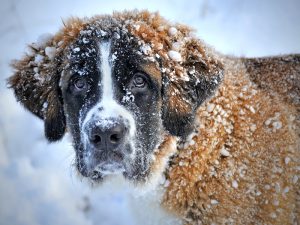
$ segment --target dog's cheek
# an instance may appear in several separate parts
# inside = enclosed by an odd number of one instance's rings
[[[62,105],[60,101],[55,99],[47,109],[44,120],[44,124],[45,134],[46,138],[51,142],[57,141],[61,139],[64,135],[66,126],[65,117]]]

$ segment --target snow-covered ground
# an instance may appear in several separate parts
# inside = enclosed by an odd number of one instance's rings
[[[62,23],[62,19],[72,15],[79,16],[90,16],[95,14],[110,13],[114,10],[133,9],[148,9],[152,11],[158,11],[169,20],[188,24],[196,28],[200,37],[223,53],[247,56],[258,56],[300,52],[300,0],[294,0],[254,0],[250,1],[234,0],[225,1],[207,0],[174,1],[120,0],[103,1],[95,0],[53,0],[49,1],[27,0],[0,0],[0,48],[1,52],[0,57],[0,225],[33,225],[37,224],[62,225],[110,225],[134,224],[137,216],[128,199],[127,188],[107,184],[102,187],[92,188],[77,178],[72,167],[73,159],[73,153],[71,145],[67,138],[57,144],[48,144],[43,135],[43,126],[42,122],[26,111],[15,101],[11,91],[5,88],[5,79],[12,74],[9,64],[12,59],[21,57],[25,49],[25,44],[35,41],[40,34],[48,32],[53,33],[58,30]]]

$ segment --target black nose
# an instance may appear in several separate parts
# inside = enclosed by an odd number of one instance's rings
[[[124,139],[125,134],[126,132],[126,128],[124,124],[125,123],[119,122],[109,121],[108,123],[106,120],[106,123],[99,123],[100,125],[95,126],[90,130],[89,137],[91,143],[96,147],[103,150],[113,150],[117,148]]]

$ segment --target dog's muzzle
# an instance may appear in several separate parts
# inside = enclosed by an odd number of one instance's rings
[[[128,153],[126,148],[126,144],[129,134],[128,123],[121,118],[105,118],[91,121],[85,125],[84,129],[87,137],[86,144],[87,146],[85,150],[87,156],[85,160],[86,167],[87,171],[86,176],[93,178],[99,178],[96,176],[104,175],[120,173],[124,172],[124,158],[126,153]]]

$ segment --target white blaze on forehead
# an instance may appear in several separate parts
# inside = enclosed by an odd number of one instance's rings
[[[117,119],[123,119],[126,125],[129,129],[129,138],[133,139],[135,135],[135,121],[133,115],[125,107],[121,105],[115,100],[114,95],[114,86],[112,76],[112,68],[111,63],[112,63],[110,51],[110,45],[111,45],[109,41],[99,42],[100,57],[99,61],[98,66],[101,76],[100,83],[101,83],[100,88],[100,102],[99,102],[89,110],[82,124],[83,129],[87,124],[91,123],[95,125],[99,125],[105,127],[107,122],[111,120],[112,118]]]
[[[110,42],[103,42],[105,43],[100,43],[99,49],[100,47],[101,58],[100,65],[101,65],[100,69],[102,76],[102,100],[102,104],[105,105],[107,105],[103,103],[107,103],[108,104],[114,101],[113,98],[113,87],[112,80],[111,67],[109,62],[110,50]]]
[[[102,42],[99,46],[101,56],[100,65],[100,69],[102,77],[101,85],[102,89],[102,96],[100,104],[103,110],[100,115],[101,115],[102,120],[104,118],[108,118],[112,117],[116,118],[121,117],[129,122],[130,130],[130,134],[133,138],[135,130],[135,124],[134,119],[132,115],[126,108],[115,101],[113,91],[114,87],[112,79],[112,68],[110,62],[113,62],[109,59],[111,58],[110,51],[110,42]]]

